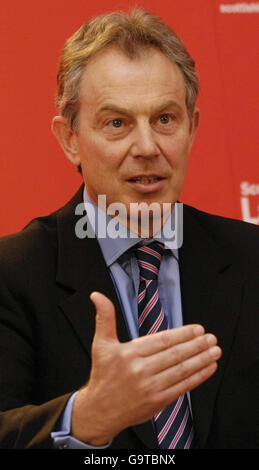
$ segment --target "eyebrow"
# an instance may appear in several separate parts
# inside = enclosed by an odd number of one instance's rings
[[[130,114],[129,110],[126,109],[112,104],[104,104],[99,110],[99,112],[108,111],[112,111],[121,114],[125,115],[129,115]],[[158,114],[166,109],[171,107],[176,108],[181,112],[182,108],[177,102],[173,100],[170,100],[165,103],[164,103],[160,106],[153,113]]]
[[[173,100],[169,100],[169,101],[161,105],[156,111],[157,115],[158,114],[168,108],[175,108],[179,110],[180,112],[182,109],[182,108],[177,102]]]

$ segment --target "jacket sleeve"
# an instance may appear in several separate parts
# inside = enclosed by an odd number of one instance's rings
[[[53,439],[51,438],[51,434],[71,394],[68,394],[54,399],[41,405],[28,405],[13,409],[8,410],[0,413],[0,449],[49,449],[53,448]]]
[[[0,296],[0,411],[0,448],[52,448],[52,440],[50,434],[55,428],[57,422],[71,394],[70,393],[57,397],[42,404],[37,403],[36,379],[37,357],[37,346],[34,334],[35,325],[30,322],[29,317],[21,306],[22,304],[13,294],[3,295],[3,284]]]
[[[17,237],[1,240],[0,247],[0,448],[10,449],[41,448],[52,448],[53,441],[50,434],[54,429],[72,392],[57,393],[43,401],[40,397],[40,392],[37,377],[39,373],[38,354],[38,329],[37,320],[31,307],[28,292],[33,292],[33,285],[31,279],[36,276],[26,274],[26,252],[17,249]],[[19,250],[19,261],[17,254]]]

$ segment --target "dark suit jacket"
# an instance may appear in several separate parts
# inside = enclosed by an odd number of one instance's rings
[[[82,201],[82,187],[73,199],[64,207],[47,217],[35,219],[20,233],[2,238],[0,242],[0,410],[0,447],[5,448],[52,448],[50,433],[55,427],[70,395],[87,381],[91,365],[91,345],[95,329],[95,312],[88,295],[94,290],[101,291],[113,301],[116,307],[118,337],[123,342],[129,340],[128,335],[114,287],[96,239],[77,239],[74,230],[77,217],[74,213],[75,206]],[[259,227],[245,223],[210,215],[185,205],[184,210],[184,242],[179,252],[180,274],[184,323],[200,322],[207,331],[215,334],[223,350],[218,369],[213,377],[191,392],[191,399],[197,448],[259,448],[259,339]],[[112,449],[157,448],[157,441],[149,422],[121,432],[113,441]]]

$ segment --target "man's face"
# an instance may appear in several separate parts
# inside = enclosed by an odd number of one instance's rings
[[[131,60],[116,48],[109,48],[90,61],[85,70],[81,84],[81,104],[78,119],[78,127],[75,138],[85,183],[90,197],[95,204],[99,194],[106,194],[107,204],[115,202],[124,203],[128,209],[131,202],[140,203],[175,203],[182,188],[187,168],[188,157],[196,130],[198,121],[198,110],[195,111],[194,120],[190,122],[185,102],[185,84],[179,68],[160,52],[154,48],[143,51],[139,58]]]

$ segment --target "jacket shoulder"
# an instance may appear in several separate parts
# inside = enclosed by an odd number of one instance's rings
[[[259,261],[259,226],[254,224],[235,219],[225,217],[208,213],[197,209],[191,206],[184,205],[184,211],[189,218],[193,217],[212,240],[230,253],[238,254],[241,256],[248,256],[252,254],[253,258],[257,258]]]
[[[33,219],[24,229],[19,232],[9,235],[0,238],[0,265],[7,263],[9,265],[15,263],[16,265],[22,262],[34,260],[44,255],[45,251],[55,247],[56,233],[56,216],[55,213],[49,216]]]
[[[18,298],[23,298],[25,292],[31,292],[32,286],[41,289],[47,284],[55,279],[56,265],[57,261],[57,241],[55,215],[32,220],[22,231],[0,238],[0,288],[2,303],[4,303],[4,299],[9,298],[11,291]]]

